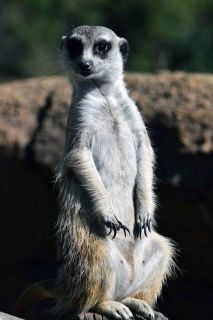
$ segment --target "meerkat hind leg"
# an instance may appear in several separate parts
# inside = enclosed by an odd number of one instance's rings
[[[170,274],[173,261],[172,259],[173,255],[173,249],[168,239],[165,238],[154,232],[147,240],[146,238],[147,243],[145,245],[142,257],[138,258],[142,260],[141,268],[139,268],[139,274],[136,280],[143,279],[140,290],[137,291],[121,301],[124,304],[132,311],[134,315],[141,316],[146,319],[164,320],[168,319],[160,313],[155,311],[151,307],[156,301],[161,291],[163,283],[166,277]]]
[[[137,315],[142,318],[149,320],[153,320],[155,319],[154,312],[147,302],[134,298],[129,297],[123,300],[122,299],[122,303],[126,305],[133,313],[135,315]]]
[[[154,311],[149,305],[149,304],[142,300],[130,297],[123,300],[122,303],[129,307],[129,308],[133,313],[135,319],[138,320],[167,320],[169,319],[159,312]]]
[[[162,313],[155,311],[150,307],[148,303],[147,303],[143,300],[138,299],[129,297],[123,300],[122,299],[122,303],[129,307],[133,314],[135,319],[138,320],[162,320],[167,320],[169,319],[162,314]]]

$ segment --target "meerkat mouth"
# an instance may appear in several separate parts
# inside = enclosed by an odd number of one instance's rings
[[[85,71],[87,70],[83,71],[80,71],[80,74],[84,77],[89,77],[87,76],[92,75],[92,72],[90,71]]]

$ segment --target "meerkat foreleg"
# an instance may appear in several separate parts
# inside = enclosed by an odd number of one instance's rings
[[[96,217],[98,222],[100,226],[103,225],[110,230],[107,234],[107,230],[105,230],[105,236],[113,231],[114,233],[113,237],[115,237],[117,232],[122,228],[126,236],[126,231],[129,232],[129,229],[125,226],[118,219],[110,202],[108,193],[105,187],[97,170],[90,150],[86,147],[82,147],[74,150],[69,154],[67,155],[65,160],[67,168],[71,168],[79,180],[81,184],[87,191],[92,200]]]
[[[137,164],[137,171],[135,191],[135,221],[134,234],[136,238],[141,237],[143,230],[146,237],[148,235],[148,231],[151,232],[151,227],[154,222],[155,198],[153,188],[153,175],[154,155],[145,127],[140,138],[140,141],[138,149]]]

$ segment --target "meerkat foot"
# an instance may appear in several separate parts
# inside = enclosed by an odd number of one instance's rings
[[[89,312],[84,314],[83,314],[76,319],[74,320],[108,320],[108,318],[100,314]]]
[[[99,305],[96,309],[95,312],[96,312],[111,319],[120,320],[133,320],[134,318],[132,313],[128,307],[123,304],[119,302],[113,301],[105,301]]]
[[[137,299],[133,298],[127,298],[123,300],[122,299],[122,303],[128,307],[134,314],[136,318],[139,318],[149,320],[155,320],[155,313],[151,307],[150,308],[149,304],[142,300]],[[157,317],[156,319],[158,319]]]
[[[154,315],[154,320],[169,320],[167,317],[162,314],[163,313],[157,312],[155,310]]]

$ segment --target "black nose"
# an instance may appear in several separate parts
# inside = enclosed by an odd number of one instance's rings
[[[90,60],[82,62],[79,64],[80,69],[82,73],[89,73],[91,70],[93,65],[92,61],[88,61]]]

